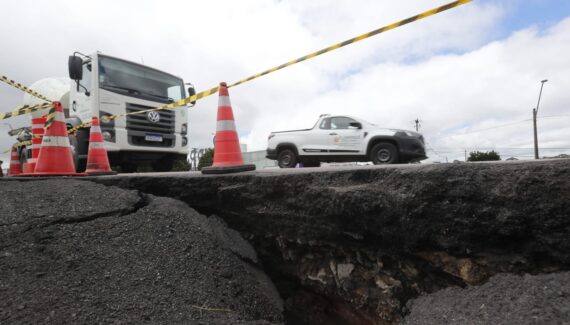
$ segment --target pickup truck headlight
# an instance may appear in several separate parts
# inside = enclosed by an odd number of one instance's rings
[[[181,127],[181,131],[180,131],[182,135],[188,134],[187,133],[188,130],[187,123],[183,123]]]

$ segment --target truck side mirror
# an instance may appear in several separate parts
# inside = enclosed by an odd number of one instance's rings
[[[350,124],[349,122],[349,127],[353,128],[362,129],[362,124],[358,122],[351,122]]]
[[[69,56],[68,62],[69,74],[70,79],[78,81],[82,79],[82,74],[83,70],[82,68],[83,62],[81,58],[77,56]]]
[[[189,86],[187,90],[188,90],[188,96],[190,97],[196,94],[196,92],[194,86],[191,84],[189,84]],[[192,101],[190,104],[193,106],[195,105],[196,101]]]

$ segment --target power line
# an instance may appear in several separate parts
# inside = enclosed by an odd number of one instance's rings
[[[501,128],[519,124],[522,123],[532,121],[532,119],[527,119],[519,121],[486,128],[481,129],[471,130],[461,133],[454,134],[441,137],[437,137],[436,139],[440,139],[452,137],[457,136],[461,136],[484,131]],[[570,114],[562,114],[560,115],[552,115],[548,116],[536,117],[539,119],[551,118],[564,117],[570,117]]]

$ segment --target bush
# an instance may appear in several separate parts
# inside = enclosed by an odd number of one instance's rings
[[[198,170],[202,170],[202,168],[211,166],[213,164],[214,150],[213,148],[208,148],[204,153],[200,159],[198,165]]]
[[[182,158],[175,160],[175,161],[173,165],[172,171],[190,171],[191,167],[191,165],[188,161],[187,159]]]
[[[500,155],[496,152],[493,150],[489,152],[480,152],[478,151],[470,152],[469,156],[467,160],[468,161],[472,162],[477,161],[497,161],[501,160]]]

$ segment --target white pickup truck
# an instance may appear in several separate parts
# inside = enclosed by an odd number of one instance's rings
[[[304,167],[319,167],[321,162],[334,162],[371,161],[375,164],[387,164],[416,162],[427,158],[425,151],[423,135],[415,132],[404,130],[380,128],[376,125],[354,117],[322,115],[312,129],[272,132],[268,138],[267,158],[278,161],[279,168],[294,168],[298,163],[302,163]]]

